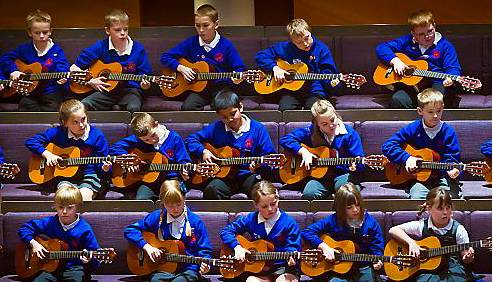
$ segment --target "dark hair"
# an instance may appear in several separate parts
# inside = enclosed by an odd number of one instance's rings
[[[214,98],[212,102],[211,107],[217,112],[231,107],[236,108],[240,108],[241,106],[240,100],[238,95],[232,91],[227,89],[220,91]]]
[[[354,204],[360,207],[359,219],[363,220],[365,209],[362,197],[357,187],[353,183],[349,182],[340,187],[335,194],[334,205],[334,209],[336,213],[337,220],[338,226],[343,226],[347,224],[346,212],[346,208]]]
[[[435,187],[428,192],[425,203],[419,206],[418,216],[419,216],[423,215],[421,214],[426,211],[427,207],[431,207],[436,203],[437,203],[439,208],[445,206],[450,206],[452,209],[452,199],[450,194],[449,191],[445,190],[444,189],[439,187]]]

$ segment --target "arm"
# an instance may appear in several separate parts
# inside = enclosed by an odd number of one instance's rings
[[[259,67],[264,71],[268,72],[272,72],[274,67],[277,66],[276,61],[276,59],[280,57],[280,56],[279,52],[281,43],[278,43],[266,49],[260,51],[256,54],[255,59],[256,62]]]
[[[235,236],[243,234],[247,232],[250,222],[250,218],[257,214],[253,213],[245,216],[240,216],[240,217],[223,228],[220,233],[221,240],[230,248],[233,249],[240,244],[239,243]]]
[[[212,141],[213,136],[212,131],[213,133],[214,125],[217,123],[212,123],[205,128],[197,132],[190,135],[184,140],[184,142],[188,150],[192,156],[198,158],[202,158],[202,155],[205,148],[203,144],[203,143]]]
[[[17,59],[23,59],[20,56],[21,48],[23,45],[18,46],[18,47],[11,51],[6,53],[0,57],[0,64],[5,72],[9,74],[15,71],[19,71],[15,63],[13,62]]]
[[[287,227],[287,233],[288,235],[286,239],[286,243],[284,247],[287,252],[301,251],[301,235],[300,230],[298,225],[294,219],[290,218],[290,223]]]
[[[393,227],[388,231],[391,237],[401,242],[408,244],[409,248],[409,254],[415,257],[419,257],[420,251],[421,248],[417,245],[416,241],[408,235],[413,235],[419,238],[422,236],[423,222],[421,221],[413,221],[405,223]]]
[[[310,147],[311,143],[310,137],[311,135],[311,128],[316,125],[312,125],[309,127],[296,129],[280,138],[279,143],[282,147],[288,151],[293,154],[298,154],[298,153],[302,147],[301,145],[302,143]]]
[[[443,61],[443,71],[448,74],[461,76],[461,67],[458,58],[457,53],[453,45],[449,42],[448,43],[444,49],[443,56],[444,56]]]
[[[314,248],[318,247],[323,242],[321,238],[320,240],[320,235],[326,233],[330,234],[332,232],[331,217],[335,217],[335,213],[322,219],[310,225],[301,231],[301,236],[303,240],[310,244],[310,248]]]
[[[0,147],[0,164],[3,164],[5,161],[3,149],[4,148]]]
[[[481,145],[481,152],[485,157],[490,158],[491,158],[492,154],[492,140],[489,140],[487,141]]]
[[[411,131],[415,129],[415,127],[412,128],[408,125],[397,132],[390,137],[382,146],[382,151],[385,156],[392,162],[398,164],[405,163],[411,155],[405,151],[401,146],[409,142],[411,135]]]
[[[131,243],[135,244],[139,248],[141,249],[148,243],[143,239],[142,232],[151,232],[155,234],[160,230],[158,224],[159,224],[160,210],[157,210],[147,215],[142,219],[137,222],[130,225],[125,228],[124,233],[124,237]]]
[[[383,63],[387,65],[391,65],[391,60],[397,57],[395,53],[401,52],[405,49],[405,45],[410,41],[412,36],[410,35],[406,35],[399,38],[389,41],[381,43],[376,47],[376,55],[379,60]]]
[[[55,138],[58,127],[54,127],[56,128],[51,128],[42,133],[37,134],[29,138],[25,141],[25,145],[33,154],[40,155],[40,156],[46,151],[45,147],[48,143],[52,142]]]
[[[45,217],[47,218],[38,219],[34,219],[27,222],[22,225],[18,230],[18,235],[22,242],[26,243],[24,244],[29,244],[35,237],[41,234],[43,234],[49,225],[49,217]]]
[[[351,157],[357,157],[359,156],[364,157],[365,155],[363,147],[360,136],[359,135],[355,130],[349,129],[348,131],[349,137],[345,138],[346,142],[341,146],[347,146],[347,152],[350,158]],[[337,168],[347,172],[350,172],[349,166],[345,165],[347,166],[337,166]],[[363,171],[364,169],[364,164],[357,164],[356,166],[356,170],[359,171]]]
[[[371,218],[371,223],[369,227],[368,233],[369,237],[369,254],[378,255],[383,255],[384,247],[384,242],[383,233],[380,226],[377,221],[373,218]],[[367,217],[370,218],[370,216]]]
[[[460,161],[460,145],[455,130],[450,126],[446,125],[446,130],[444,133],[444,142],[443,150],[440,154],[443,162],[452,163],[459,163]]]
[[[185,58],[190,59],[189,50],[191,49],[190,45],[192,39],[196,39],[197,38],[195,35],[194,37],[187,39],[183,41],[173,48],[163,53],[162,53],[160,61],[163,66],[167,68],[169,68],[176,71],[179,65],[178,59],[183,58]]]
[[[131,149],[135,148],[135,144],[136,143],[132,142],[134,138],[133,137],[137,138],[134,134],[130,136],[126,137],[119,140],[112,144],[109,148],[109,154],[112,155],[119,155],[128,154]]]
[[[85,70],[89,68],[95,61],[101,58],[101,51],[100,49],[101,41],[100,41],[95,44],[85,49],[83,49],[77,58],[74,63],[77,67],[83,70]]]

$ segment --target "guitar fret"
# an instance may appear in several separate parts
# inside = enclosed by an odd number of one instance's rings
[[[71,166],[93,164],[102,163],[105,161],[109,161],[114,162],[116,158],[117,157],[111,156],[107,157],[89,157],[73,158],[69,158],[63,159],[58,163],[61,165]]]
[[[446,246],[438,248],[434,248],[430,249],[427,250],[427,257],[432,257],[439,256],[447,254],[456,253],[461,251],[466,250],[470,247],[476,248],[481,246],[481,241],[474,241],[476,242],[471,242],[462,244]]]
[[[288,257],[297,257],[298,253],[299,252],[257,252],[250,255],[248,257],[256,261],[269,260],[286,260],[290,258]]]
[[[261,157],[236,157],[232,158],[229,158],[223,159],[220,161],[221,165],[236,165],[247,164],[253,161],[260,161]]]
[[[213,259],[198,257],[183,255],[172,253],[167,253],[166,256],[166,261],[180,262],[184,263],[199,264],[203,262],[210,264],[213,262]]]
[[[340,77],[340,74],[333,74],[313,73],[296,73],[289,78],[292,80],[332,80]]]
[[[449,77],[453,80],[457,80],[459,77],[460,76],[448,74],[435,72],[424,70],[415,69],[413,72],[413,75],[425,77],[435,78],[444,79],[448,77]]]
[[[197,80],[212,80],[221,79],[232,78],[230,77],[237,79],[241,78],[242,74],[242,72],[225,72],[221,73],[215,72],[201,72],[197,73]]]
[[[317,159],[317,165],[324,166],[328,166],[345,165],[349,165],[353,163],[354,161],[357,165],[358,164],[362,163],[363,158],[359,157],[355,157],[357,158],[321,158]]]
[[[464,170],[465,166],[464,164],[449,163],[429,162],[423,162],[418,166],[421,168],[430,169],[445,170],[449,170],[455,168],[459,169],[460,170]]]

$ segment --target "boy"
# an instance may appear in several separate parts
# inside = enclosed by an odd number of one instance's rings
[[[255,59],[259,67],[266,72],[272,72],[275,80],[280,82],[290,73],[276,65],[276,59],[281,59],[291,64],[299,63],[301,62],[307,64],[310,72],[317,73],[336,73],[338,72],[329,48],[321,41],[311,35],[311,28],[305,20],[301,19],[293,19],[286,27],[290,40],[289,42],[280,42],[268,48],[257,53]],[[329,87],[327,81],[306,81],[301,89],[295,92],[287,90],[277,91],[276,96],[280,95],[279,106],[280,111],[298,109],[310,109],[313,103],[320,99],[328,99],[330,91],[332,95],[334,91],[333,86]]]
[[[127,154],[133,149],[137,149],[145,153],[154,152],[158,152],[162,154],[168,159],[168,163],[174,163],[183,164],[192,162],[187,152],[183,141],[179,134],[172,130],[168,130],[164,125],[158,123],[152,116],[147,113],[141,113],[134,116],[131,122],[130,128],[134,134],[130,136],[121,139],[110,146],[110,154],[118,155]],[[140,200],[149,199],[157,199],[159,194],[159,188],[163,179],[169,179],[178,178],[180,174],[175,171],[161,172],[160,180],[153,183],[139,183],[137,190],[136,199]],[[184,180],[188,180],[188,171],[182,170],[181,176]],[[186,192],[186,188],[183,182],[180,185],[183,192]]]
[[[132,40],[128,34],[129,17],[124,11],[118,10],[114,10],[105,16],[105,32],[110,37],[99,41],[82,52],[70,68],[73,71],[84,69],[88,69],[96,60],[100,60],[106,64],[115,62],[120,63],[123,67],[123,73],[131,73],[139,75],[151,73],[151,66],[146,51],[141,43]],[[96,91],[81,101],[88,110],[111,110],[115,105],[132,113],[140,110],[142,103],[142,89],[146,90],[150,88],[150,82],[146,80],[142,80],[139,87],[139,83],[134,81],[123,82],[119,82],[119,86],[115,92],[109,93],[106,87],[110,86],[103,77],[93,78],[87,83]]]
[[[403,53],[408,56],[411,60],[425,60],[428,62],[430,71],[438,72],[453,75],[461,75],[461,67],[454,46],[438,32],[435,29],[435,21],[431,11],[425,10],[420,10],[409,15],[408,22],[412,33],[393,40],[379,44],[376,48],[376,54],[379,60],[385,64],[393,66],[394,72],[399,75],[403,75],[405,71],[409,67],[398,58],[394,53]],[[394,92],[390,104],[391,108],[412,108],[416,107],[417,103],[416,99],[417,89],[411,86],[406,86],[399,83],[393,89]],[[453,82],[449,77],[444,80],[438,79],[427,80],[427,84],[438,90],[445,95],[444,103],[448,107],[458,107],[459,98],[452,91]]]
[[[44,258],[48,250],[35,239],[36,236],[44,235],[52,239],[59,239],[68,244],[68,251],[97,250],[99,246],[95,235],[91,227],[87,221],[78,215],[77,211],[82,203],[82,196],[79,189],[69,184],[62,184],[56,192],[54,200],[54,208],[56,209],[57,215],[31,220],[21,226],[17,232],[22,242],[29,244],[34,254],[40,258]],[[63,280],[78,281],[83,281],[90,280],[90,269],[84,266],[91,262],[91,257],[83,256],[76,259],[68,259],[66,265],[62,270],[51,273],[44,271],[35,276],[32,281],[59,281]],[[93,267],[97,266],[97,261],[93,260],[90,265]]]
[[[0,58],[0,64],[4,72],[9,73],[12,80],[18,80],[24,73],[20,71],[15,63],[16,58],[26,64],[39,63],[42,65],[42,72],[67,72],[69,69],[69,64],[60,46],[54,42],[50,37],[52,33],[51,24],[51,16],[45,12],[39,10],[30,13],[26,18],[27,28],[27,32],[32,41],[22,44],[12,51],[5,54]],[[57,111],[60,104],[63,100],[65,95],[66,87],[61,85],[66,83],[67,79],[64,78],[57,81],[52,80],[40,81],[36,89],[27,96],[21,96],[18,107],[19,111]]]
[[[227,39],[219,34],[217,30],[219,23],[217,10],[212,6],[208,4],[203,4],[197,10],[195,16],[195,28],[198,35],[190,37],[170,50],[162,54],[161,59],[161,63],[166,67],[179,72],[184,76],[187,81],[193,81],[195,77],[195,72],[190,68],[179,63],[178,59],[183,58],[193,63],[199,61],[205,61],[213,68],[215,72],[238,72],[246,70],[244,64],[233,44]],[[224,79],[222,80],[209,81],[206,90],[201,93],[189,92],[182,106],[181,110],[203,110],[204,106],[211,103],[212,99],[218,92],[226,87],[233,88],[234,84],[238,84],[243,80]]]
[[[212,123],[200,131],[191,135],[185,139],[185,143],[191,155],[196,158],[201,158],[204,162],[211,163],[218,159],[213,153],[204,147],[204,143],[209,143],[216,148],[227,146],[237,149],[240,153],[240,157],[250,157],[267,155],[276,152],[266,129],[260,122],[249,118],[243,114],[243,106],[236,93],[229,91],[223,91],[215,95],[212,106],[221,120]],[[234,194],[240,192],[250,196],[251,187],[261,179],[260,175],[253,172],[256,167],[255,163],[249,165],[240,165],[238,171],[234,179],[226,179],[212,178],[204,188],[204,199],[228,199]]]
[[[382,145],[382,151],[387,158],[392,162],[396,164],[405,164],[405,167],[408,172],[414,171],[417,167],[416,163],[420,158],[411,155],[402,149],[402,145],[408,144],[418,149],[427,148],[437,152],[440,156],[440,161],[448,163],[460,163],[460,150],[458,138],[453,128],[441,120],[444,106],[443,98],[443,94],[435,88],[428,88],[417,95],[418,103],[417,113],[423,118],[414,121],[397,132]],[[446,190],[449,190],[451,195],[455,198],[461,198],[462,194],[461,190],[456,179],[460,174],[457,168],[447,171],[440,171],[439,177],[430,176],[430,179],[423,183],[414,181],[405,186],[410,190],[409,192],[412,199],[425,199],[429,189],[436,187],[441,187]]]

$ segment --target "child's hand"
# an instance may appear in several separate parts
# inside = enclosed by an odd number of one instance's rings
[[[467,250],[463,250],[461,253],[463,262],[467,264],[471,263],[474,259],[474,253],[475,253],[473,248],[471,247]]]
[[[458,177],[460,173],[460,172],[457,168],[453,168],[452,170],[447,171],[447,175],[448,174],[450,178],[454,179]]]
[[[59,79],[57,82],[57,84],[62,85],[66,83],[68,81],[67,78],[61,78],[63,79]]]
[[[30,242],[31,248],[32,246],[32,251],[37,257],[41,259],[45,258],[46,255],[44,254],[48,253],[48,250],[44,249],[46,248],[34,239],[33,238]]]
[[[310,170],[314,158],[317,158],[317,156],[308,151],[306,148],[302,147],[298,152],[299,156],[300,154],[302,158],[302,161],[300,165],[300,167],[302,167],[304,166],[306,170]]]
[[[382,268],[383,264],[383,262],[379,260],[378,262],[373,264],[373,269],[378,270],[380,270]]]
[[[111,168],[112,167],[112,163],[108,161],[103,161],[102,169],[104,172],[108,172]]]
[[[244,248],[240,245],[238,245],[234,248],[235,256],[234,254],[235,259],[239,260],[240,262],[244,262],[245,260],[246,254],[250,254],[250,251]]]
[[[288,266],[292,266],[296,265],[296,261],[293,257],[289,257],[288,261],[286,262],[288,262]]]
[[[140,87],[145,90],[147,90],[151,87],[151,83],[148,80],[144,79],[140,82]]]
[[[417,157],[410,156],[406,161],[406,170],[409,172],[413,172],[417,167],[417,163],[415,163],[419,160],[422,160],[419,158],[415,158]]]
[[[416,241],[412,240],[412,241],[408,243],[409,247],[409,255],[410,255],[417,258],[420,256],[420,252],[422,248],[418,245],[417,245]]]
[[[320,249],[321,249],[326,260],[333,262],[335,259],[335,253],[339,253],[338,251],[333,248],[329,247],[325,242],[323,242],[317,247]]]
[[[152,262],[156,262],[161,256],[162,252],[160,249],[154,247],[147,243],[148,244],[144,245],[143,249],[147,254],[148,255]]]
[[[92,253],[88,252],[89,256],[90,257],[84,256],[86,255],[82,255],[81,254],[80,259],[84,264],[87,264],[92,258]],[[87,250],[85,249],[82,251],[87,252]]]
[[[352,162],[350,166],[349,167],[349,171],[353,172],[356,171],[357,167],[355,162]]]
[[[61,160],[63,159],[59,156],[54,154],[47,150],[45,150],[42,154],[42,155],[46,160],[46,164],[49,166],[55,166],[57,165],[59,160]]]
[[[449,77],[448,77],[444,80],[442,81],[444,82],[442,82],[445,87],[448,87],[453,85],[453,82],[451,78]]]
[[[405,71],[408,67],[408,66],[397,57],[394,57],[390,62],[390,63],[393,67],[395,74],[396,72],[399,76],[403,76]]]
[[[218,159],[210,150],[206,149],[204,149],[203,152],[203,161],[207,163],[214,163],[214,160],[218,160]]]
[[[183,75],[188,82],[190,82],[194,80],[196,74],[194,70],[186,66],[180,64],[179,66],[178,64],[177,71],[179,72]]]
[[[181,172],[181,175],[184,181],[187,181],[190,177],[188,172],[184,167]]]
[[[288,72],[284,70],[278,66],[274,66],[273,69],[274,78],[276,82],[281,82],[285,79],[285,75],[289,75],[289,72]]]
[[[88,83],[92,88],[100,92],[109,92],[108,88],[106,88],[111,86],[111,84],[104,82],[107,79],[104,77],[99,77],[97,78],[92,78]]]
[[[15,71],[10,74],[10,79],[13,80],[19,80],[20,76],[26,74],[20,71]]]
[[[243,80],[243,78],[236,79],[233,77],[231,77],[232,82],[237,85],[240,84]],[[234,71],[233,72],[234,74]]]
[[[3,84],[0,84],[0,91],[4,90],[5,88]]]
[[[249,166],[249,171],[253,173],[255,172],[255,170],[261,165],[258,162],[252,161]]]
[[[202,274],[202,275],[207,273],[208,271],[209,273],[210,268],[211,267],[207,264],[203,262],[200,265],[199,273]]]

